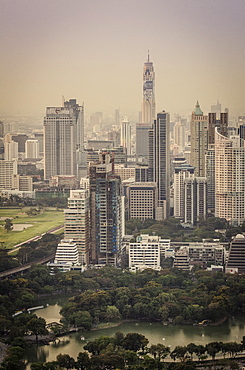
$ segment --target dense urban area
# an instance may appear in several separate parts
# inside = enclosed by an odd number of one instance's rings
[[[43,122],[32,126],[26,116],[16,120],[6,116],[0,123],[0,302],[1,370],[25,370],[27,363],[26,348],[54,342],[60,337],[77,331],[84,332],[101,329],[105,325],[116,326],[124,322],[157,322],[167,326],[186,325],[216,327],[245,314],[245,116],[229,117],[229,108],[222,110],[220,101],[211,106],[210,112],[204,115],[198,100],[191,115],[181,116],[163,111],[157,114],[155,104],[155,74],[149,53],[143,68],[143,91],[142,110],[137,119],[123,118],[117,108],[114,117],[104,117],[102,112],[97,112],[85,120],[84,105],[79,105],[75,99],[63,100],[60,107],[47,107]],[[151,343],[145,335],[135,332],[125,334],[118,330],[114,336],[103,336],[87,341],[76,358],[66,353],[60,353],[54,361],[28,363],[30,370],[77,369],[237,369],[242,368],[245,337],[229,342],[215,340],[204,345],[192,343],[170,347],[161,343]],[[66,298],[61,308],[61,319],[48,324],[35,310],[41,299],[61,296]]]

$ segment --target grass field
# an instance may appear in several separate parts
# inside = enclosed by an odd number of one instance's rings
[[[21,209],[0,209],[0,241],[5,248],[10,249],[15,245],[34,237],[42,234],[56,227],[64,224],[64,215],[63,211],[58,211],[55,209],[51,209],[43,210],[40,214],[33,216],[28,216],[25,212],[29,210],[29,206]],[[12,231],[7,232],[4,227],[6,218],[11,218],[13,225],[16,225],[16,227],[22,229],[21,231]]]

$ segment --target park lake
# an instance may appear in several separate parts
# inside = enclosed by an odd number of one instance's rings
[[[239,343],[245,334],[244,328],[245,326],[245,317],[240,317],[242,316],[227,320],[222,324],[218,326],[203,326],[181,325],[163,325],[162,323],[150,322],[125,322],[115,327],[108,327],[103,329],[86,332],[76,332],[60,338],[54,342],[52,342],[48,345],[33,345],[29,347],[26,354],[26,358],[29,364],[36,362],[46,362],[56,360],[57,354],[67,354],[76,359],[79,352],[83,351],[83,347],[89,340],[93,340],[100,336],[114,336],[115,332],[120,331],[125,334],[136,332],[145,335],[149,341],[149,345],[160,343],[170,347],[172,351],[178,345],[184,346],[190,343],[200,344],[204,345],[210,342],[217,341],[228,342],[235,341]],[[47,323],[54,322],[59,322],[61,317],[59,313],[61,307],[59,301],[55,300],[46,307],[35,312],[39,317],[43,317]],[[169,356],[166,360],[170,360]]]

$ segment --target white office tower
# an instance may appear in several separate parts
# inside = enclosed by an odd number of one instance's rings
[[[90,225],[90,213],[89,198],[90,196],[89,189],[85,187],[84,189],[72,190],[70,192],[70,196],[68,199],[68,208],[64,210],[65,220],[65,229],[64,233],[66,239],[73,239],[77,246],[79,257],[79,262],[82,264],[87,264],[86,255],[88,252],[89,247]],[[86,182],[83,183],[86,184]]]
[[[75,242],[72,239],[68,240],[64,239],[58,244],[57,248],[54,261],[55,264],[60,264],[77,265],[79,264],[78,253],[77,247]]]
[[[184,222],[190,225],[194,225],[201,219],[205,219],[207,214],[207,179],[203,177],[198,177],[194,178],[190,177],[184,180]]]
[[[153,127],[149,132],[149,158],[148,181],[157,183],[158,193],[158,205],[156,213],[156,219],[159,220],[163,219],[169,216],[170,190],[170,147],[169,128],[170,122],[169,113],[163,111],[157,114],[157,118],[158,119],[154,120]]]
[[[157,236],[151,236],[147,235],[142,235],[138,236],[136,242],[129,244],[129,269],[136,272],[144,269],[149,268],[156,270],[161,270],[160,261],[160,238]]]
[[[146,62],[144,63],[143,74],[143,92],[142,113],[142,123],[152,123],[155,118],[155,74],[153,64],[154,63],[150,62],[149,53],[148,54],[148,58]]]
[[[201,110],[198,101],[192,114],[191,123],[190,122],[191,128],[191,159],[190,164],[195,167],[195,176],[200,177],[205,177],[205,157],[206,151],[208,147],[208,116],[203,114]]]
[[[184,215],[184,180],[187,178],[194,178],[194,172],[195,168],[194,167],[187,164],[182,164],[180,165],[175,167],[174,170],[174,182],[173,186],[174,190],[174,217],[183,219]]]
[[[83,150],[84,140],[84,107],[77,104],[75,99],[71,99],[63,104],[65,105],[61,107],[48,107],[46,110],[46,116],[44,119],[44,176],[47,181],[50,177],[58,175],[78,175],[78,170],[80,157],[79,154]]]
[[[34,159],[39,158],[39,141],[35,139],[27,139],[25,143],[25,157],[28,158],[32,158]]]
[[[127,117],[125,117],[123,121],[121,123],[121,127],[120,131],[121,137],[121,146],[122,146],[127,149],[127,155],[131,155],[131,126],[129,121]]]
[[[18,159],[18,143],[14,141],[9,141],[11,142],[5,142],[4,151],[4,159],[8,161],[11,161],[15,159]]]
[[[245,201],[244,197],[245,187],[245,150],[244,146],[240,146],[240,140],[238,140],[234,137],[228,138],[220,134],[217,128],[215,130],[215,217],[225,218],[232,225],[236,226],[243,223],[245,216]]]

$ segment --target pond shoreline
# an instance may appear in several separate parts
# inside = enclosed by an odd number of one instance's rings
[[[72,328],[67,331],[62,333],[59,335],[50,334],[41,336],[39,336],[37,341],[35,335],[25,336],[24,338],[27,342],[29,344],[41,344],[46,345],[50,343],[55,341],[57,339],[62,336],[66,336],[70,334],[79,332],[83,333],[87,332],[96,331],[117,327],[124,323],[130,323],[149,322],[150,324],[150,321],[145,321],[141,320],[141,321],[131,319],[133,320],[122,320],[119,322],[110,324],[110,323],[104,324],[106,325],[96,326],[93,327],[89,330],[83,330],[83,328]],[[224,318],[214,323],[210,323],[204,326],[218,326],[223,324],[227,319],[227,317]],[[163,326],[169,325],[170,327],[171,325],[175,326],[174,324],[170,323],[162,323]],[[191,325],[187,324],[185,325],[189,326]],[[198,325],[201,326],[203,325]]]

